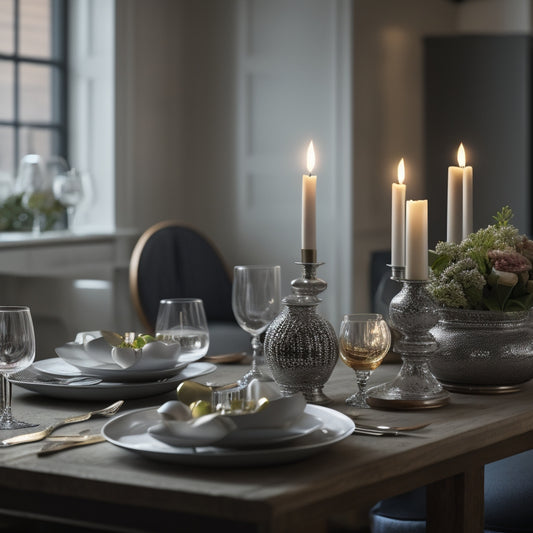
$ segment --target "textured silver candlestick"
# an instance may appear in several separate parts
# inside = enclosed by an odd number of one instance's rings
[[[437,349],[437,343],[429,331],[438,321],[438,312],[427,290],[427,281],[403,280],[402,290],[392,299],[389,309],[391,326],[402,334],[394,344],[394,351],[400,354],[403,360],[398,376],[391,382],[368,389],[367,402],[371,407],[398,409],[415,409],[441,407],[449,402],[449,395],[433,375],[428,366],[429,357]]]
[[[331,401],[321,390],[331,375],[338,358],[338,339],[332,325],[324,318],[317,314],[316,309],[321,300],[317,295],[327,289],[327,283],[316,277],[316,269],[323,263],[309,262],[301,262],[303,269],[302,277],[292,281],[292,294],[282,299],[285,306],[281,313],[276,317],[267,330],[264,343],[264,350],[267,363],[283,394],[287,395],[302,391],[308,402],[323,405]]]

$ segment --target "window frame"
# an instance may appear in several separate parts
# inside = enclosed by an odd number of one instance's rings
[[[21,130],[27,129],[45,130],[57,133],[56,141],[52,135],[52,154],[60,156],[68,160],[68,47],[67,39],[68,33],[68,0],[51,0],[52,25],[51,46],[52,58],[44,58],[21,54],[19,41],[20,29],[20,0],[13,0],[13,31],[14,49],[12,54],[0,53],[0,61],[12,62],[13,68],[13,116],[11,120],[0,119],[0,126],[13,128],[13,163],[15,168],[11,169],[15,177],[18,163],[23,155],[21,143]],[[52,76],[51,85],[52,98],[51,107],[52,121],[38,121],[24,120],[20,118],[20,65],[43,65],[51,67]]]

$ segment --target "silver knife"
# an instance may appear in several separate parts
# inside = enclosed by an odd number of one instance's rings
[[[356,435],[379,436],[408,436],[410,433],[394,430],[388,430],[372,429],[357,427],[357,425],[352,433]]]
[[[95,434],[91,435],[81,436],[74,438],[65,437],[65,440],[56,440],[46,443],[37,454],[39,457],[49,455],[64,450],[75,447],[93,444],[105,441],[106,439],[100,434]]]

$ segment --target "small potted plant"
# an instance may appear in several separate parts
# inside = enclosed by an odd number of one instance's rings
[[[460,243],[439,242],[430,254],[430,281],[428,289],[439,307],[440,322],[431,330],[439,346],[430,364],[431,369],[435,376],[449,388],[502,391],[515,389],[517,385],[533,377],[533,332],[529,323],[529,311],[533,303],[533,242],[511,224],[512,211],[507,205],[494,217],[495,223],[472,233]]]

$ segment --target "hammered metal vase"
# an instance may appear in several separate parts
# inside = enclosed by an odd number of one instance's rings
[[[331,375],[338,359],[338,341],[336,333],[331,324],[317,313],[317,307],[321,300],[317,295],[327,287],[327,283],[315,277],[318,263],[301,263],[304,267],[304,275],[291,283],[293,294],[282,299],[285,306],[281,313],[276,317],[267,330],[264,342],[264,351],[269,368],[282,393],[286,395],[302,392],[308,402],[323,405],[331,401],[323,392],[323,387]]]
[[[438,344],[435,356],[431,359],[430,366],[432,372],[443,385],[450,390],[469,392],[512,392],[519,389],[519,385],[533,378],[533,330],[530,325],[529,311],[506,312],[458,309],[441,309],[439,313],[440,317],[438,323],[430,330]]]

